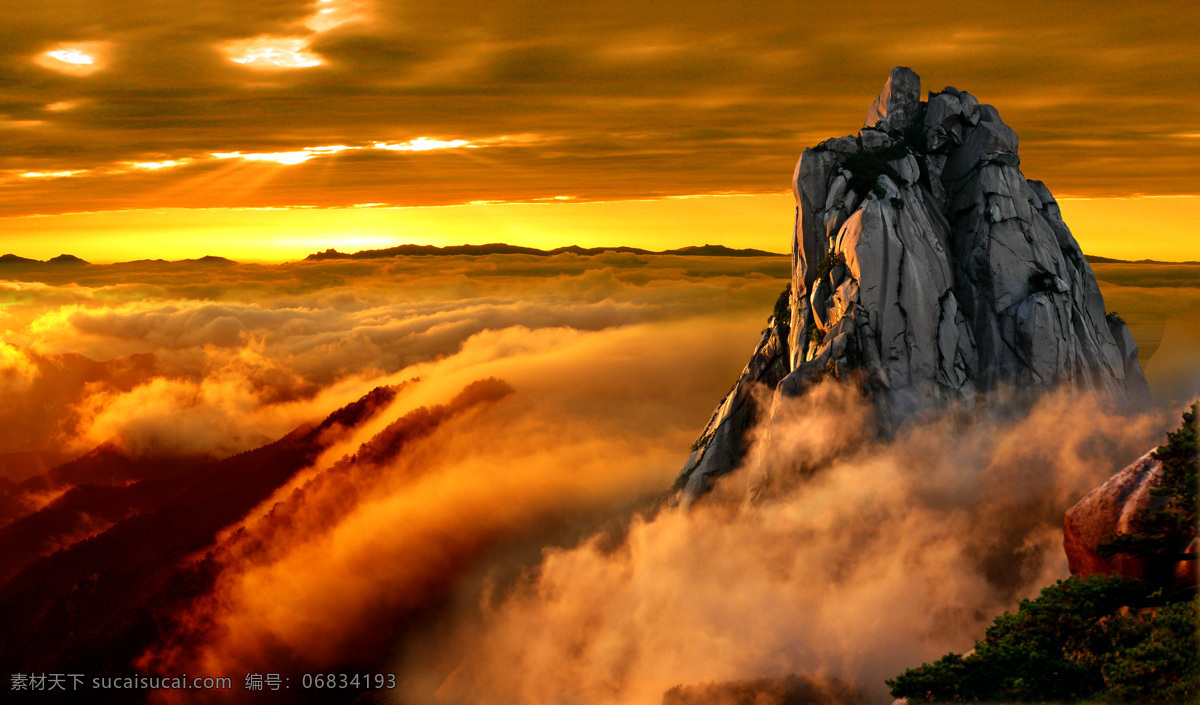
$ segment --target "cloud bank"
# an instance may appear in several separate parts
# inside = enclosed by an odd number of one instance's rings
[[[871,439],[867,405],[853,390],[829,384],[784,407],[769,435],[760,437],[746,468],[722,480],[714,494],[689,511],[666,511],[635,517],[619,539],[599,534],[573,549],[549,549],[538,567],[516,586],[485,597],[479,622],[469,622],[446,648],[449,676],[436,693],[442,702],[657,703],[671,687],[794,675],[838,679],[860,688],[872,702],[890,703],[882,681],[918,663],[971,647],[993,616],[1067,573],[1061,546],[1061,517],[1065,508],[1159,438],[1165,419],[1152,416],[1131,420],[1107,412],[1089,399],[1063,394],[1044,399],[1028,416],[971,419],[953,414],[885,444]],[[757,486],[756,500],[747,504],[747,486]],[[420,702],[428,693],[412,692],[409,701]]]
[[[762,311],[782,287],[783,258],[716,262],[629,256],[578,257],[567,255],[546,260],[531,257],[443,258],[416,257],[368,262],[299,263],[272,267],[138,264],[91,267],[71,281],[0,283],[9,303],[0,314],[5,333],[0,381],[12,400],[1,414],[11,421],[0,434],[0,452],[36,451],[65,445],[79,452],[118,438],[133,453],[203,453],[222,456],[257,446],[354,399],[375,385],[420,375],[419,365],[458,354],[474,338],[509,329],[534,340],[544,331],[604,332],[648,324],[645,341],[630,343],[646,355],[663,347],[653,325],[690,318],[741,319],[734,349],[749,348]],[[485,343],[470,348],[483,357],[514,354],[506,347],[478,353]],[[512,350],[521,350],[520,335],[513,332]]]
[[[882,679],[951,650],[965,651],[993,616],[1067,572],[1060,546],[1061,513],[1089,489],[1160,440],[1175,411],[1129,418],[1069,392],[1047,397],[1027,414],[953,412],[884,443],[872,434],[868,404],[853,389],[827,384],[781,408],[776,423],[756,436],[748,463],[690,511],[655,511],[697,432],[744,362],[787,275],[787,258],[739,260],[605,255],[597,257],[410,258],[271,266],[133,263],[1,285],[5,334],[0,380],[11,397],[0,437],[10,452],[113,441],[134,457],[233,454],[316,420],[383,384],[396,390],[388,408],[329,444],[327,450],[177,569],[205,589],[163,619],[163,635],[141,655],[137,668],[164,673],[299,673],[368,666],[398,673],[402,703],[658,703],[671,688],[681,698],[708,682],[733,681],[813,688],[887,702]],[[1129,279],[1115,285],[1126,320],[1171,310],[1170,297],[1193,297],[1194,288],[1166,273],[1154,288]],[[1138,290],[1166,297],[1137,309]],[[82,523],[72,542],[106,527]]]

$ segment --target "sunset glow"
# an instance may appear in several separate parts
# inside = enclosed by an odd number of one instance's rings
[[[107,49],[107,42],[85,42],[81,43],[61,45],[57,48],[44,52],[36,57],[35,62],[42,67],[66,74],[80,76],[88,76],[101,69],[99,56]]]
[[[21,174],[21,177],[26,178],[59,178],[73,176],[83,172],[79,170],[72,171],[38,172],[25,172]]]
[[[770,194],[581,203],[569,196],[549,197],[538,203],[499,203],[436,207],[399,207],[389,202],[363,202],[339,208],[144,210],[0,218],[0,229],[14,242],[23,242],[22,255],[44,259],[68,251],[91,261],[108,262],[136,259],[165,240],[171,240],[173,257],[192,258],[214,253],[213,232],[228,233],[220,253],[238,260],[265,262],[294,260],[330,247],[345,251],[382,248],[404,243],[447,245],[494,240],[547,249],[566,244],[601,246],[628,239],[647,249],[666,249],[700,243],[728,243],[785,254],[788,246],[780,243],[779,222],[787,222],[794,212],[792,195]],[[1117,259],[1196,260],[1193,215],[1200,207],[1200,197],[1116,199],[1063,199],[1059,205],[1085,252]],[[1148,242],[1138,238],[1149,218],[1155,221],[1155,238]],[[737,240],[731,242],[728,222],[738,222]],[[288,157],[302,164],[312,158],[304,153]],[[482,223],[490,237],[479,236]],[[281,163],[272,158],[258,164]]]
[[[287,165],[301,164],[316,156],[334,154],[344,151],[357,148],[338,145],[336,146],[314,147],[292,152],[264,153],[243,154],[239,152],[219,153],[213,153],[213,156],[219,159],[241,159],[247,161],[264,161]]]
[[[95,63],[95,58],[78,49],[66,49],[46,52],[46,56],[68,63],[82,65],[91,65]]]
[[[232,42],[224,46],[223,50],[232,62],[256,68],[269,68],[280,69],[313,67],[323,64],[321,58],[309,50],[307,40],[300,38],[275,38],[267,37]]]
[[[139,169],[155,170],[180,166],[189,162],[191,160],[183,159],[181,160],[169,160],[154,162],[136,162],[131,165]]]
[[[549,249],[567,242],[584,246],[612,245],[615,231],[644,248],[659,250],[721,240],[727,236],[726,221],[737,217],[741,223],[739,246],[786,253],[778,244],[777,221],[788,218],[794,207],[789,194],[579,203],[564,198],[538,203],[508,203],[429,207],[395,207],[385,203],[364,203],[342,208],[138,210],[0,219],[2,230],[35,245],[22,251],[43,259],[68,251],[92,262],[113,262],[138,259],[142,253],[169,238],[176,258],[194,258],[217,253],[243,261],[269,262],[292,261],[331,247],[344,251],[383,248],[403,243],[453,245],[479,241],[482,228],[490,240]],[[224,232],[226,246],[215,252],[211,233]]]
[[[393,151],[424,151],[438,149],[447,149],[467,146],[474,147],[467,140],[439,140],[423,137],[419,137],[410,141],[397,144],[391,144],[383,142],[375,142],[374,148]]]
[[[369,16],[366,0],[318,0],[316,12],[305,21],[305,26],[317,33],[327,32],[348,23],[365,21]]]

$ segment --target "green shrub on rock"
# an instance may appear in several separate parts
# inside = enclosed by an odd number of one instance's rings
[[[1142,581],[1116,576],[1097,575],[1084,578],[1072,577],[1045,588],[1037,599],[1023,601],[1016,613],[999,616],[970,656],[949,654],[936,662],[914,668],[887,682],[894,696],[907,698],[911,702],[1200,702],[1200,656],[1197,652],[1195,600],[1166,604]]]
[[[1197,639],[1198,608],[1194,589],[1188,594],[1171,593],[1164,567],[1173,567],[1183,556],[1182,551],[1196,537],[1197,501],[1197,422],[1199,403],[1183,415],[1183,422],[1153,454],[1163,465],[1163,481],[1151,491],[1168,499],[1164,507],[1143,512],[1135,524],[1135,533],[1118,537],[1101,547],[1106,554],[1127,553],[1144,557],[1161,569],[1148,571],[1146,581],[1111,575],[1074,576],[1044,589],[1037,599],[1022,601],[1017,612],[999,616],[970,655],[949,654],[938,661],[909,670],[887,682],[894,696],[918,702],[1056,702],[1200,704],[1200,650]]]

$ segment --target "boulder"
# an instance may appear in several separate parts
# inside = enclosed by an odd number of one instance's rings
[[[1162,478],[1162,465],[1150,452],[1120,471],[1103,484],[1090,492],[1069,510],[1064,517],[1064,546],[1071,574],[1082,576],[1117,573],[1129,577],[1139,578],[1143,576],[1146,566],[1144,561],[1121,553],[1107,558],[1097,552],[1098,547],[1116,536],[1134,533],[1136,518],[1144,510],[1164,504],[1164,500],[1149,492]]]
[[[879,128],[872,127],[862,129],[860,138],[863,150],[875,150],[890,146],[891,140],[887,132]]]
[[[1136,533],[1138,529],[1138,517],[1148,510],[1162,509],[1169,499],[1151,491],[1162,483],[1163,465],[1151,451],[1114,475],[1103,484],[1094,489],[1068,510],[1064,517],[1064,548],[1072,575],[1116,574],[1133,578],[1142,578],[1154,570],[1147,559],[1126,554],[1102,555],[1097,548],[1116,537]],[[1168,565],[1159,567],[1173,591],[1196,587],[1196,563],[1192,560],[1170,560]],[[1198,547],[1194,538],[1184,552],[1194,554]]]
[[[924,123],[928,151],[935,152],[948,151],[962,144],[962,128],[963,108],[958,93],[945,92],[932,96],[929,100]]]

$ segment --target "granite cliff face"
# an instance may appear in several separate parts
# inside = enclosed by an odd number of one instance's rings
[[[797,208],[792,244],[792,279],[739,381],[717,408],[676,480],[676,496],[686,501],[707,491],[714,479],[736,468],[743,456],[744,432],[770,409],[753,403],[752,390],[763,386],[778,399],[798,396],[824,376],[859,380],[873,400],[880,429],[889,434],[915,416],[951,402],[973,405],[980,396],[1004,387],[1026,400],[1059,385],[1071,385],[1132,407],[1150,400],[1149,388],[1137,360],[1137,346],[1121,319],[1107,314],[1097,282],[1046,185],[1021,175],[1017,134],[1001,120],[998,111],[969,94],[949,87],[920,101],[920,78],[908,68],[896,67],[870,107],[859,135],[830,139],[803,152],[791,180]]]

